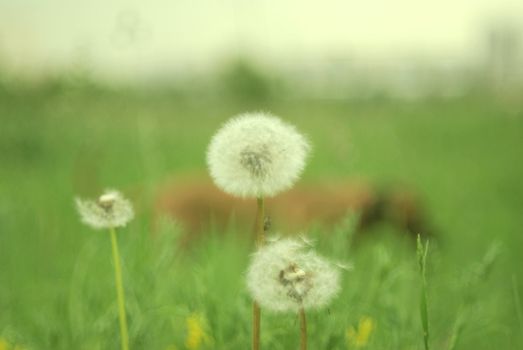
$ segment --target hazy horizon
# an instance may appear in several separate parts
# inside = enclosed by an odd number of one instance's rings
[[[480,50],[485,32],[492,23],[505,19],[515,24],[523,17],[523,5],[521,1],[470,0],[457,2],[448,0],[425,2],[406,0],[400,2],[370,1],[352,4],[339,0],[307,3],[295,0],[290,0],[276,4],[266,1],[253,1],[246,3],[239,0],[216,2],[203,0],[171,2],[156,0],[147,3],[119,1],[79,3],[55,0],[43,3],[35,0],[3,0],[0,4],[0,64],[16,72],[31,74],[62,69],[80,61],[89,66],[95,74],[112,79],[150,76],[166,71],[206,70],[231,57],[246,56],[255,61],[287,65],[297,61],[304,64],[339,58],[348,58],[385,60],[400,57],[414,57],[462,61],[473,60]]]

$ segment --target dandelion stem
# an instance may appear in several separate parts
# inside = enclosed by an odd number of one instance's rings
[[[258,248],[264,245],[265,240],[264,223],[265,219],[264,202],[264,197],[258,197],[257,201],[256,228],[256,244]],[[253,301],[253,313],[252,336],[252,350],[260,350],[260,325],[261,313],[260,308],[256,301]]]
[[[255,350],[259,350],[260,348],[260,308],[257,302],[253,300],[253,317],[252,338],[252,349]]]
[[[306,316],[304,308],[300,308],[299,312],[300,326],[300,350],[306,350],[307,348],[307,327]]]
[[[117,294],[117,298],[119,313],[119,319],[121,342],[121,350],[129,350],[129,345],[128,332],[126,316],[125,305],[125,300],[123,286],[122,276],[119,253],[118,246],[115,229],[111,227],[110,231],[112,246],[112,251],[115,274],[115,281]]]
[[[425,350],[429,350],[429,333],[428,314],[427,295],[426,272],[426,261],[428,250],[428,243],[424,246],[421,241],[420,235],[418,235],[417,240],[417,254],[418,262],[420,270],[421,284],[420,311],[420,316],[423,330],[423,334],[424,346]]]
[[[264,230],[265,218],[264,197],[258,197],[257,199],[257,203],[256,226],[256,243],[258,247],[260,247],[264,245],[265,241],[265,234]]]

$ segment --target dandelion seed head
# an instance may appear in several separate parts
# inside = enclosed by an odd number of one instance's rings
[[[338,293],[340,289],[340,276],[339,269],[333,264],[314,253],[303,241],[287,238],[269,244],[262,248],[253,255],[247,274],[247,287],[252,297],[264,308],[278,312],[291,311],[297,311],[301,308],[310,309],[316,309],[326,306]]]
[[[207,153],[207,162],[211,176],[218,187],[230,194],[241,197],[256,197],[263,196],[270,197],[291,187],[302,173],[310,147],[308,141],[293,126],[284,122],[278,118],[264,113],[247,113],[234,118],[225,123],[212,138]]]
[[[82,222],[95,229],[102,229],[114,227],[124,227],[134,217],[134,213],[132,205],[120,192],[113,190],[107,190],[96,200],[87,200],[76,198],[76,206],[81,218]]]

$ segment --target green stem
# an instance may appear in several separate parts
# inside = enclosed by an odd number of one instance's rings
[[[257,200],[256,226],[256,245],[259,249],[265,243],[264,222],[265,221],[264,198],[263,197],[258,197]],[[253,313],[252,336],[252,350],[260,350],[260,334],[261,312],[260,308],[256,301],[253,301]]]
[[[260,308],[256,301],[253,301],[253,317],[252,338],[252,349],[255,350],[259,350],[260,348]]]
[[[304,308],[299,309],[300,329],[300,350],[307,350],[307,325],[306,316]]]
[[[118,246],[115,229],[111,227],[110,231],[112,247],[112,251],[115,274],[115,280],[119,313],[119,319],[121,342],[121,350],[129,350],[129,341],[127,324],[125,306],[125,301],[121,268],[120,261]]]

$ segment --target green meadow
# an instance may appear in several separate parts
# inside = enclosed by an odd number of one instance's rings
[[[81,223],[74,206],[74,196],[93,197],[105,188],[117,188],[127,195],[135,205],[136,219],[118,233],[126,295],[131,349],[163,350],[186,349],[249,350],[251,337],[251,301],[245,287],[244,277],[250,252],[252,232],[210,232],[192,245],[182,247],[177,243],[184,230],[171,218],[160,218],[154,210],[155,197],[170,177],[190,172],[205,172],[205,152],[211,136],[224,121],[241,111],[267,110],[296,125],[311,140],[313,152],[301,182],[362,178],[378,187],[402,183],[420,194],[435,236],[430,238],[426,266],[429,337],[430,349],[518,349],[523,347],[523,262],[523,104],[479,93],[458,98],[405,101],[381,97],[348,100],[303,98],[268,95],[263,98],[159,90],[141,91],[61,85],[38,88],[0,88],[0,349],[90,350],[119,348],[118,312],[116,304],[109,234],[89,229]],[[357,212],[327,233],[314,226],[307,234],[317,239],[317,249],[325,256],[349,262],[354,268],[343,273],[342,292],[327,309],[309,313],[309,349],[423,349],[423,332],[420,317],[421,282],[414,241],[395,227],[376,225],[360,245],[350,244]],[[300,332],[297,315],[262,312],[262,349],[297,349]]]

